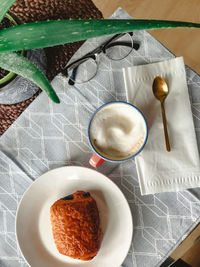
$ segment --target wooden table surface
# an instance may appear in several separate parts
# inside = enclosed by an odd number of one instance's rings
[[[104,18],[108,18],[118,7],[122,7],[125,10],[132,16],[136,19],[156,19],[173,20],[188,21],[200,23],[200,0],[93,0],[96,6],[103,12]],[[193,69],[200,74],[200,29],[165,29],[151,30],[150,33],[155,37],[177,56],[183,56],[185,63]]]
[[[200,0],[93,0],[93,1],[103,14],[104,18],[108,18],[120,6],[136,19],[158,19],[171,20],[188,21],[200,23]],[[177,56],[183,56],[185,63],[199,74],[200,74],[200,29],[182,29],[162,29],[149,31],[152,35]],[[197,227],[182,243],[171,255],[174,259],[182,258],[193,267],[200,267],[200,240],[190,250],[189,248],[197,237],[200,236],[200,224]]]

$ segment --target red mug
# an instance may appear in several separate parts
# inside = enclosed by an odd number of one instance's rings
[[[143,149],[147,141],[148,133],[147,123],[145,118],[141,111],[138,108],[131,104],[126,102],[120,101],[114,101],[105,104],[99,107],[93,114],[89,122],[88,129],[88,140],[91,147],[94,153],[90,159],[89,161],[90,165],[91,165],[96,168],[97,167],[101,166],[105,161],[117,163],[123,162],[133,158],[140,153]],[[123,108],[126,107],[129,109],[133,109],[132,110],[141,121],[144,125],[144,136],[138,147],[138,149],[132,153],[127,155],[127,156],[122,157],[118,157],[107,154],[101,151],[95,146],[94,141],[91,137],[91,130],[93,123],[100,111],[101,111],[106,108],[110,108],[111,105],[116,105],[116,104],[120,106],[114,106],[115,108],[117,107],[119,112],[121,104],[122,106],[123,104]]]

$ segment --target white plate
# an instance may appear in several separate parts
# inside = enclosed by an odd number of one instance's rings
[[[128,252],[131,243],[133,227],[131,214],[129,206],[124,196],[118,187],[108,178],[97,171],[82,167],[62,167],[48,172],[37,179],[29,188],[25,193],[18,208],[16,220],[16,230],[18,242],[23,255],[29,264],[33,267],[108,267],[119,267],[124,260]],[[90,261],[83,261],[72,259],[66,256],[62,255],[58,252],[54,243],[51,229],[50,214],[50,207],[55,201],[78,190],[89,191],[94,199],[96,200],[99,211],[103,236],[101,247],[96,257]]]

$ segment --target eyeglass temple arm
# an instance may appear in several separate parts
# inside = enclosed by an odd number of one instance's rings
[[[63,69],[63,73],[66,74],[65,72],[67,72],[72,66],[75,67],[76,67],[77,64],[77,66],[83,61],[84,63],[85,60],[91,57],[88,53],[87,55],[86,55],[79,59],[74,61],[68,65],[66,65]]]
[[[96,57],[97,56],[90,54],[92,53],[90,53],[86,54],[86,55],[79,59],[74,61],[68,65],[65,66],[62,71],[63,74],[66,75],[68,74],[68,70],[72,69],[73,67],[73,69],[78,68],[79,64],[90,58],[94,59],[95,61]]]
[[[102,48],[106,47],[109,43],[114,41],[127,34],[130,34],[128,35],[133,36],[133,33],[131,32],[127,32],[129,33],[124,33],[116,34],[108,40],[103,44]]]
[[[78,66],[77,67],[73,69],[71,76],[69,78],[69,82],[68,80],[69,85],[74,85],[75,83],[76,76],[77,72]]]

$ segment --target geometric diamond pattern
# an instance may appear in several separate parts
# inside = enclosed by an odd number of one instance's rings
[[[53,168],[70,165],[90,167],[88,161],[92,153],[87,140],[87,127],[89,119],[94,110],[104,103],[114,100],[126,100],[121,67],[143,64],[172,58],[174,56],[148,33],[144,31],[134,32],[133,38],[141,43],[141,47],[138,51],[134,51],[122,62],[111,62],[104,55],[100,55],[99,70],[96,77],[84,85],[68,86],[67,79],[59,75],[51,82],[61,99],[60,105],[53,104],[43,93],[33,102],[4,134],[0,139],[0,266],[24,267],[28,265],[23,258],[17,244],[15,234],[15,217],[18,204],[24,192],[33,181],[39,176]],[[132,214],[134,227],[132,243],[128,254],[122,267],[136,267],[159,266],[200,220],[200,188],[182,191],[141,196],[134,159],[121,164],[106,163],[97,170],[108,176],[121,189],[129,203]],[[187,79],[198,145],[200,149],[200,77],[186,66]],[[77,53],[77,57],[96,47],[107,37],[88,40]],[[127,18],[127,14],[119,8],[113,17]]]

